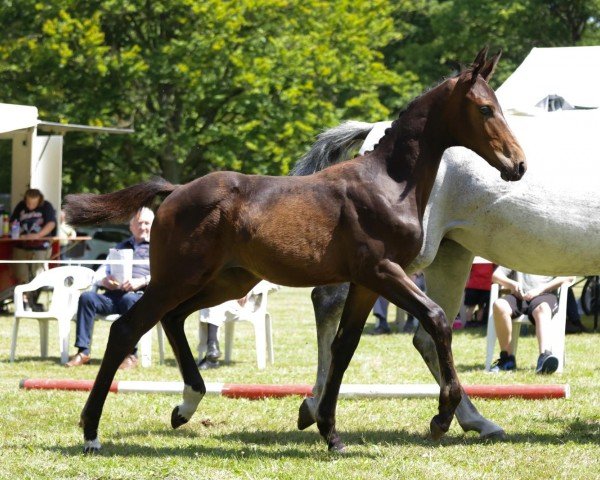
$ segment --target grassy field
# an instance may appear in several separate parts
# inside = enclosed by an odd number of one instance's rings
[[[105,479],[260,479],[264,478],[303,479],[423,478],[498,479],[600,478],[600,380],[599,333],[567,336],[568,361],[564,374],[541,378],[535,375],[536,337],[524,336],[519,343],[519,369],[515,374],[489,375],[483,371],[485,344],[483,330],[458,331],[454,334],[453,347],[460,377],[464,384],[521,383],[570,383],[572,395],[569,399],[536,401],[518,400],[474,400],[481,412],[504,427],[509,437],[505,442],[480,442],[476,434],[464,434],[455,421],[443,441],[436,444],[426,437],[429,420],[436,412],[436,399],[339,400],[337,426],[349,448],[347,456],[330,455],[314,426],[300,433],[295,427],[299,398],[252,401],[206,396],[190,423],[175,431],[170,428],[170,412],[180,400],[179,395],[155,394],[109,394],[100,426],[101,455],[82,456],[82,434],[76,423],[87,396],[85,392],[25,391],[18,388],[21,378],[63,378],[94,379],[107,336],[109,324],[98,321],[94,338],[96,347],[92,364],[71,371],[59,366],[55,326],[51,327],[50,359],[40,360],[37,322],[22,321],[15,364],[8,363],[12,316],[0,316],[0,478]],[[315,331],[308,289],[283,289],[270,297],[270,310],[274,319],[275,364],[262,371],[256,370],[252,335],[249,325],[238,326],[234,351],[234,363],[205,373],[206,382],[270,383],[313,383],[316,363]],[[397,334],[380,337],[364,335],[345,379],[345,383],[431,383],[431,377],[414,348],[409,335]],[[117,373],[116,380],[181,380],[169,347],[166,364]],[[197,319],[188,319],[186,330],[193,351],[197,341]],[[366,331],[374,328],[370,319]]]

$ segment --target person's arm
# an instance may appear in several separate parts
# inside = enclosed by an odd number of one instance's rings
[[[56,223],[52,221],[47,223],[46,223],[39,232],[35,233],[30,233],[22,235],[21,234],[21,238],[30,239],[40,239],[49,235],[54,229],[56,225]]]
[[[576,277],[573,276],[562,276],[553,278],[551,281],[530,290],[524,294],[523,298],[528,301],[544,293],[552,292],[558,289],[562,284],[567,283],[572,283]]]
[[[509,290],[514,295],[518,298],[522,298],[522,288],[520,284],[516,281],[509,278],[504,267],[498,266],[494,271],[492,275],[492,282],[497,283],[503,287]]]

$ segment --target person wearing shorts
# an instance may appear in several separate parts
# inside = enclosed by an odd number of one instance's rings
[[[491,372],[511,371],[516,369],[516,360],[511,346],[512,336],[512,319],[524,314],[535,326],[538,343],[539,355],[536,368],[536,374],[551,374],[557,370],[559,361],[549,348],[548,333],[551,321],[558,308],[558,300],[555,292],[563,283],[573,281],[573,277],[554,277],[526,274],[500,266],[494,272],[492,278],[493,282],[510,291],[510,293],[498,299],[493,306],[494,323],[499,344],[501,350],[500,357],[492,366]]]

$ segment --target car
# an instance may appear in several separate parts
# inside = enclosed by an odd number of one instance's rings
[[[71,249],[65,255],[67,259],[88,260],[102,260],[106,259],[110,248],[114,248],[116,244],[128,238],[132,235],[129,229],[126,225],[102,225],[104,226],[84,227],[77,227],[77,236],[88,236],[92,239],[79,243],[75,243]],[[93,265],[92,268],[96,269],[99,265]]]

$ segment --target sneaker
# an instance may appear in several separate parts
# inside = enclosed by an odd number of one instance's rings
[[[494,373],[498,373],[500,371],[512,371],[516,370],[516,360],[514,355],[510,355],[505,351],[500,351],[500,358],[493,363],[490,372]]]
[[[559,362],[558,358],[552,354],[549,350],[545,350],[542,354],[539,355],[537,363],[536,372],[538,374],[552,374],[557,370]]]

